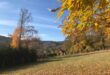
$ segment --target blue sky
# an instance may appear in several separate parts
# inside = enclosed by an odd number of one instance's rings
[[[64,36],[62,32],[61,33],[61,29],[58,28],[58,25],[61,25],[61,20],[55,21],[57,20],[56,13],[49,12],[48,9],[49,8],[55,8],[59,6],[58,2],[56,1],[58,0],[0,0],[0,35],[4,35],[7,36],[8,34],[12,34],[12,31],[13,33],[15,27],[16,27],[18,19],[19,19],[19,13],[21,8],[25,8],[29,10],[32,14],[33,19],[33,23],[36,29],[38,30],[40,38],[42,39],[40,40],[53,41],[63,41],[65,37]]]

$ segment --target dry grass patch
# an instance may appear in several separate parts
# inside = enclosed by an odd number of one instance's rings
[[[4,72],[0,74],[1,75],[110,75],[110,51],[102,51],[104,52],[99,52],[87,54],[84,55],[84,53],[81,57],[80,55],[78,56],[73,56],[57,57],[48,59],[48,61],[51,61],[49,62],[45,62],[40,64],[34,65],[36,64],[27,67],[25,68],[21,68],[16,70]]]

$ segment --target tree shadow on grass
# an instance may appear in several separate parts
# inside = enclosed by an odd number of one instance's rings
[[[19,70],[22,69],[26,69],[27,68],[36,66],[37,68],[37,65],[44,64],[50,62],[61,61],[63,59],[61,58],[51,57],[47,57],[49,58],[39,59],[35,62],[25,64],[19,65],[14,66],[5,68],[0,68],[0,74],[6,73],[7,71],[7,73],[13,71]]]

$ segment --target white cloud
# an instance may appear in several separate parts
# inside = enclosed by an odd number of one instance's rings
[[[8,12],[9,13],[10,12],[14,14],[18,14],[18,10],[19,12],[18,8],[15,8],[12,3],[11,3],[7,1],[0,1],[0,12],[1,10],[0,14],[2,12]]]
[[[39,16],[35,17],[35,19],[42,20],[43,21],[54,22],[54,19],[47,17],[49,18],[45,17],[44,17]]]
[[[42,34],[37,34],[41,37],[46,37],[48,35],[44,33],[40,33]]]
[[[61,24],[60,18],[59,20],[56,16],[56,18],[50,17],[46,17],[36,16],[38,17],[33,17],[36,19],[41,21],[48,22],[52,23]]]
[[[41,24],[40,24],[35,23],[31,25],[35,25],[36,28],[44,28],[51,29],[60,30],[60,28],[58,28],[58,26],[53,25]],[[0,25],[11,26],[16,26],[17,25],[17,21],[13,20],[10,20],[0,19]]]
[[[42,24],[37,24],[36,26],[40,28],[45,28],[52,29],[59,30],[61,29],[57,27],[59,26],[52,25]],[[35,25],[34,23],[33,25]]]
[[[0,20],[0,25],[12,26],[16,26],[17,22],[13,20]]]
[[[9,2],[3,1],[1,1],[0,4],[0,10],[8,9],[12,7],[12,6]]]
[[[39,38],[42,40],[48,39],[49,35],[45,33],[38,33]]]
[[[9,37],[8,34],[3,33],[5,34],[0,33],[0,35],[4,36]]]

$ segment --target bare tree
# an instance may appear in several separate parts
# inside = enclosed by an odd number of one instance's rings
[[[33,32],[38,32],[36,31],[35,30],[32,26],[29,25],[32,20],[31,13],[26,9],[21,9],[19,21],[17,26],[12,36],[12,40],[11,45],[13,48],[19,48],[17,49],[21,48],[21,44],[22,46],[21,42],[23,38],[24,40],[24,34],[25,36],[28,32],[28,36],[30,32],[31,36],[30,34],[31,37],[33,34]],[[29,37],[30,36],[27,37],[28,39]],[[33,31],[33,29],[34,29],[34,30]]]
[[[33,40],[34,39],[38,40],[39,39],[37,33],[38,33],[36,29],[35,30],[34,26],[26,26],[24,32],[23,38],[24,42],[26,48],[30,48],[29,47],[33,41]],[[38,42],[36,41],[34,41],[34,42]]]

